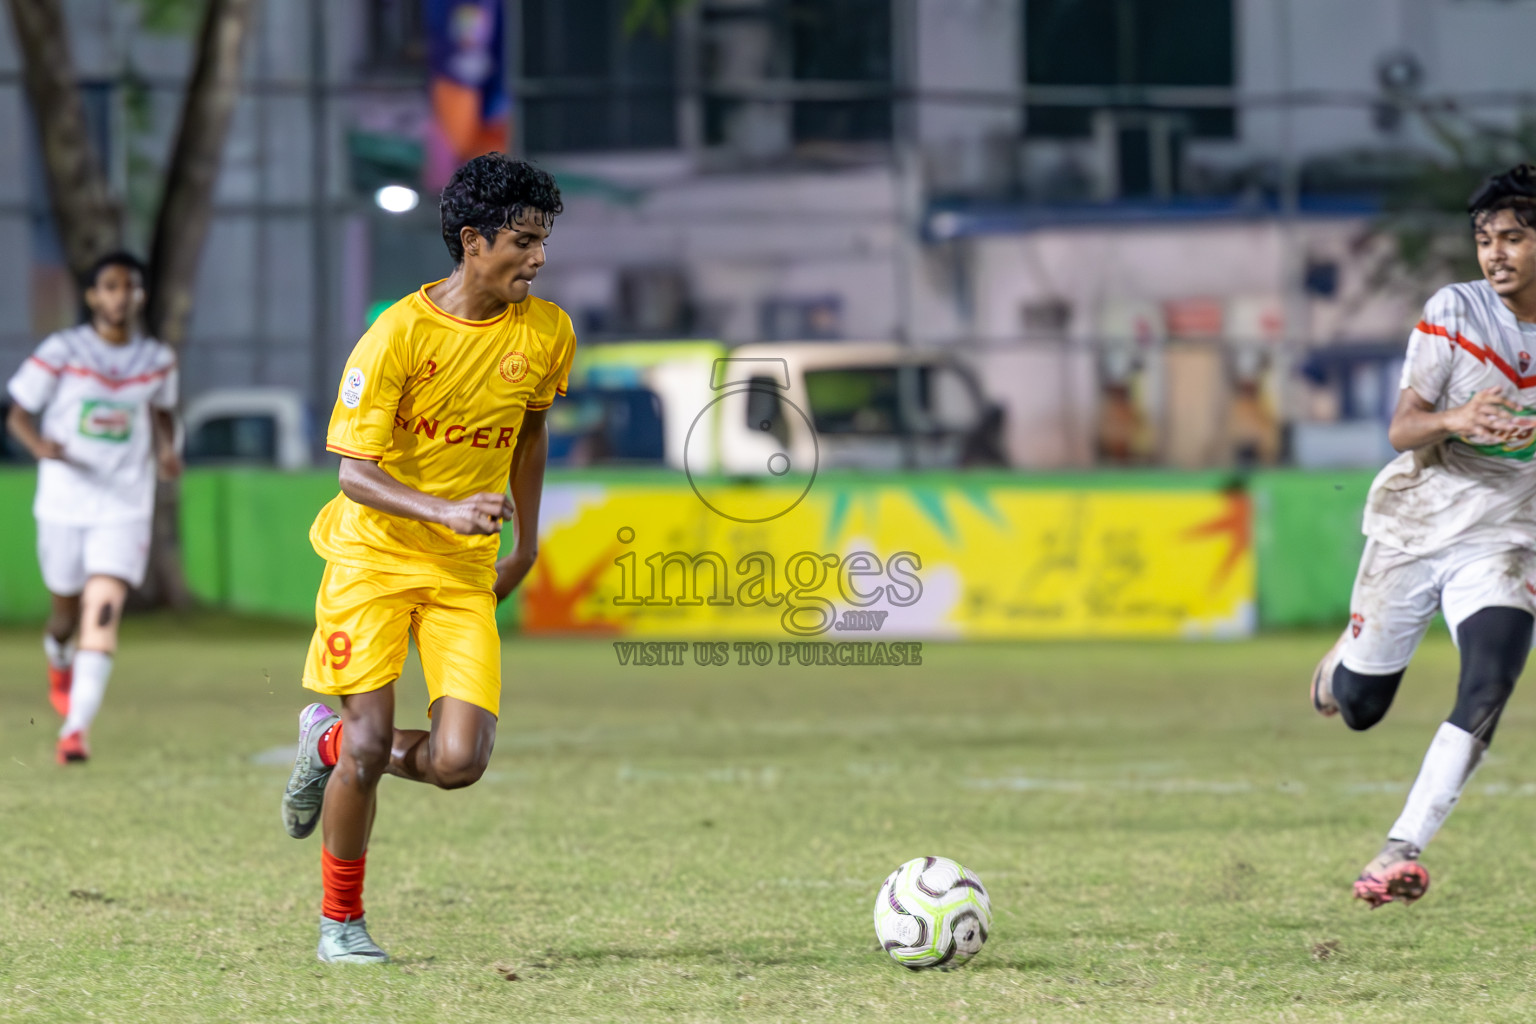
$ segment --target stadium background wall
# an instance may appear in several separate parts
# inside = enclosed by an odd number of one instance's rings
[[[1359,532],[1360,511],[1372,473],[1360,471],[1306,471],[1280,470],[1243,476],[1159,471],[1076,474],[919,474],[852,478],[855,488],[912,487],[916,480],[933,493],[950,489],[974,491],[978,486],[1064,492],[1164,491],[1206,494],[1244,489],[1251,499],[1249,532],[1256,566],[1256,606],[1261,629],[1340,623],[1347,612],[1349,590],[1363,540]],[[259,470],[191,470],[183,481],[181,514],[186,572],[195,595],[206,604],[236,613],[301,621],[309,620],[322,563],[309,546],[308,529],[317,509],[337,493],[334,475],[323,471],[293,474]],[[21,468],[0,472],[0,599],[0,623],[39,623],[47,612],[47,596],[38,575],[31,507],[35,473]],[[686,483],[668,472],[550,472],[550,482],[686,488]],[[515,605],[509,601],[500,612],[505,625],[516,625]]]

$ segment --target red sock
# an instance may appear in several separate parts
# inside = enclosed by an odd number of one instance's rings
[[[322,846],[322,861],[323,895],[322,912],[325,917],[338,921],[362,918],[364,913],[362,900],[366,855],[355,860],[343,860],[335,857]]]
[[[337,763],[343,724],[339,719],[322,736],[318,742],[317,749],[323,765],[328,766],[333,766]]]

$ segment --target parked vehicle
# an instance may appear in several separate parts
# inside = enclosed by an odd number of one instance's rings
[[[886,470],[1005,464],[1001,449],[1002,410],[986,400],[973,372],[960,359],[943,352],[915,351],[894,342],[753,344],[733,349],[727,361],[729,381],[716,381],[715,387],[731,387],[719,401],[720,470],[735,474],[783,473],[781,452],[793,470],[839,467]]]
[[[647,464],[682,468],[690,420],[711,398],[709,383],[712,365],[729,351],[722,343],[711,341],[622,342],[578,348],[566,398],[555,403],[549,415],[551,465],[561,466]]]
[[[550,419],[552,463],[582,465],[646,462],[694,472],[773,476],[819,468],[903,469],[1006,464],[1001,447],[1002,410],[985,398],[973,371],[962,360],[943,352],[919,352],[891,342],[813,342],[758,344],[729,349],[717,342],[618,343],[579,349],[567,403],[557,403]]]
[[[312,419],[299,392],[284,388],[256,387],[205,391],[187,404],[183,418],[186,440],[185,455],[188,465],[257,465],[295,471],[312,465]]]

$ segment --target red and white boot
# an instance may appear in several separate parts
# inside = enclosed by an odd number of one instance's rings
[[[89,759],[90,754],[84,731],[77,731],[68,734],[59,739],[56,749],[56,759],[59,764],[83,763]]]
[[[1374,909],[1393,901],[1410,904],[1423,896],[1430,885],[1429,873],[1417,860],[1420,850],[1408,841],[1389,839],[1380,852],[1363,870],[1353,886],[1354,896],[1365,901]]]
[[[72,667],[67,665],[61,668],[50,664],[48,668],[49,690],[50,701],[55,711],[62,717],[67,718],[70,704],[70,696],[72,685]]]

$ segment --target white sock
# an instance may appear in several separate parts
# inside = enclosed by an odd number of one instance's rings
[[[101,705],[113,665],[113,654],[88,649],[76,652],[73,667],[73,678],[68,716],[59,734],[61,738],[75,732],[89,729]]]
[[[61,642],[51,635],[45,632],[43,639],[43,645],[48,662],[51,667],[58,669],[68,668],[71,664],[75,654],[75,641],[73,637]]]
[[[1424,758],[1419,774],[1410,791],[1401,815],[1388,834],[1389,839],[1408,841],[1422,851],[1435,835],[1456,804],[1463,788],[1478,766],[1488,745],[1470,733],[1445,721],[1437,731]]]

